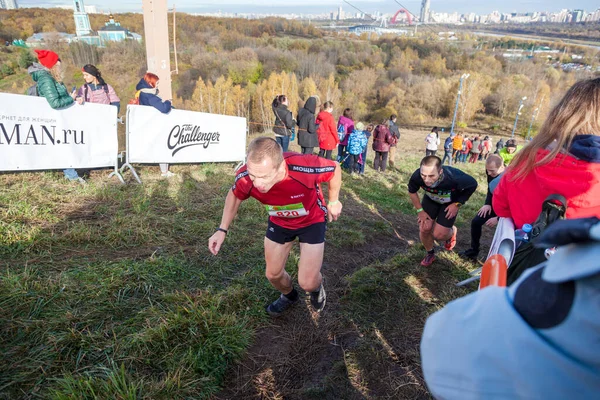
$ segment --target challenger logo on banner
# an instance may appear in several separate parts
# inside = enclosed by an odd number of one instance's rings
[[[246,142],[246,118],[174,109],[167,114],[163,114],[151,106],[135,105],[128,105],[127,110],[128,129],[127,134],[127,151],[130,162],[154,164],[159,163],[192,163],[215,162],[238,162],[245,160]]]
[[[211,145],[219,145],[219,132],[202,132],[199,125],[186,124],[184,125],[175,125],[168,136],[167,143],[168,148],[173,151],[172,154],[173,156],[182,149],[194,146],[202,146],[205,150]]]
[[[45,98],[4,93],[0,93],[0,171],[16,171],[107,167],[115,165],[118,148],[117,129],[116,125],[117,109],[113,106],[88,103],[83,105],[75,104],[60,110],[55,110],[50,107]]]

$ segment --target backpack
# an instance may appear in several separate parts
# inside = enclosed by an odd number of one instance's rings
[[[340,141],[340,142],[344,140],[346,135],[346,127],[342,124],[340,124],[337,129],[338,137]]]
[[[467,146],[466,141],[463,141],[462,147],[462,151],[466,151],[467,150]]]
[[[128,104],[135,105],[139,105],[139,99],[141,91],[142,90],[137,90],[135,94],[133,99],[130,100]]]
[[[109,93],[108,84],[104,84],[103,87],[105,94],[109,100],[110,103],[110,97]],[[87,101],[88,89],[89,89],[87,84],[83,86],[85,87],[84,91],[84,100]],[[139,99],[138,102],[137,104],[139,104]]]
[[[31,96],[39,96],[39,92],[37,87],[37,83],[28,88],[26,92],[26,95]]]

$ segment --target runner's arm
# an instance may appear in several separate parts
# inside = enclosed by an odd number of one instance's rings
[[[472,195],[476,190],[478,185],[477,181],[469,175],[464,173],[457,176],[456,181],[456,185],[460,188],[454,201],[463,204],[465,204]]]
[[[342,178],[342,174],[340,164],[337,162],[335,162],[335,170],[332,179],[328,183],[328,200],[327,205],[328,215],[328,219],[330,222],[337,219],[341,213],[342,209],[342,204],[339,200],[339,193],[341,188]]]
[[[219,227],[224,230],[228,230],[231,223],[237,214],[240,205],[242,201],[234,195],[233,190],[230,190],[227,195],[225,202],[222,218]],[[217,255],[223,242],[224,242],[226,235],[224,231],[217,230],[209,239],[208,246],[210,251],[213,255]]]

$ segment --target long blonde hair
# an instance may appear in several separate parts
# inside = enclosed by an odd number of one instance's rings
[[[554,160],[561,151],[569,149],[575,136],[581,134],[587,134],[600,135],[600,78],[579,81],[572,86],[561,100],[550,113],[540,131],[525,148],[516,155],[509,168],[518,171],[512,180],[522,180],[537,167],[547,164]],[[539,150],[547,148],[552,142],[556,144],[545,157],[536,163],[535,159]]]
[[[60,62],[58,62],[50,69],[50,73],[55,80],[60,83],[64,82],[63,81],[63,73]]]

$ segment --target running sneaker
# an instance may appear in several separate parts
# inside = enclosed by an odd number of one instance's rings
[[[451,251],[456,245],[457,232],[457,228],[454,226],[452,227],[453,231],[453,234],[451,238],[446,241],[444,246],[446,250]]]
[[[435,260],[436,258],[435,253],[430,253],[428,252],[425,257],[421,262],[420,265],[426,267],[430,266]]]
[[[273,317],[277,317],[281,315],[284,311],[297,302],[298,302],[299,298],[294,301],[287,298],[285,295],[281,294],[279,298],[272,303],[266,307],[266,311],[269,315]]]
[[[463,251],[458,254],[461,258],[468,259],[473,261],[477,261],[479,252],[478,250],[475,250],[471,248],[470,248],[467,250]]]
[[[320,313],[324,308],[326,303],[326,293],[323,285],[322,283],[318,291],[312,292],[310,294],[311,304],[313,308],[315,311]]]

